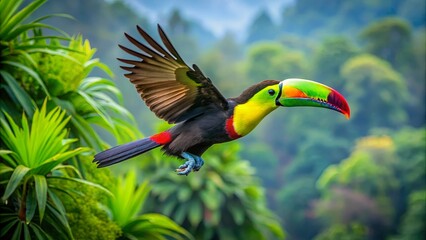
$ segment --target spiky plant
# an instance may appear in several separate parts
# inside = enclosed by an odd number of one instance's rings
[[[57,194],[61,191],[71,195],[74,190],[61,187],[65,181],[71,181],[93,186],[106,191],[102,186],[81,179],[79,172],[75,167],[61,164],[66,160],[91,150],[83,147],[71,149],[71,144],[78,140],[67,138],[68,132],[65,127],[70,118],[65,118],[65,112],[57,107],[47,113],[45,102],[40,110],[36,109],[31,122],[23,114],[20,126],[5,112],[6,119],[0,117],[0,124],[1,128],[0,137],[6,148],[0,151],[1,160],[0,169],[2,196],[2,205],[1,222],[3,226],[0,237],[18,239],[36,237],[44,239],[55,236],[60,236],[64,239],[71,239],[72,236],[63,205]]]
[[[108,207],[111,211],[112,219],[122,227],[122,239],[139,239],[143,238],[147,239],[160,240],[166,237],[170,237],[174,239],[192,239],[192,236],[184,229],[178,225],[172,220],[166,216],[156,213],[147,213],[139,215],[144,205],[147,196],[152,188],[148,185],[148,181],[144,181],[142,184],[138,185],[136,179],[136,171],[129,171],[126,176],[118,178],[116,185],[112,187],[113,197],[108,199]],[[122,207],[125,202],[126,207]]]

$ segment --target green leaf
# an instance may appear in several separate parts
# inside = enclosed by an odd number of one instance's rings
[[[115,185],[111,189],[114,198],[112,198],[108,201],[108,205],[111,210],[112,215],[114,220],[121,226],[125,225],[134,218],[134,217],[141,209],[150,190],[150,188],[147,181],[143,182],[140,186],[137,187],[136,176],[136,171],[129,171],[125,177],[120,177]],[[122,205],[125,201],[127,207],[123,210]]]
[[[236,204],[227,204],[227,206],[232,215],[233,218],[237,225],[242,225],[244,221],[244,213],[243,209],[242,209],[237,206],[233,206]]]
[[[173,210],[176,206],[179,203],[176,201],[167,201],[165,202],[164,203],[162,213],[168,216],[170,216]]]
[[[202,201],[206,206],[208,209],[213,210],[217,210],[221,204],[222,203],[221,198],[217,197],[211,197],[219,194],[221,194],[216,191],[209,190],[205,189],[205,190],[200,192],[200,197]]]
[[[112,122],[110,115],[108,114],[107,113],[100,103],[98,102],[90,96],[90,95],[83,91],[78,91],[78,94],[83,97],[86,102],[85,103],[92,107],[92,108],[102,119],[106,125],[112,132],[115,136],[118,136],[118,134],[115,127]]]
[[[36,107],[36,106],[33,100],[28,94],[18,83],[14,77],[7,72],[3,70],[0,70],[0,74],[8,85],[8,86],[13,94],[13,95],[18,101],[29,116],[32,116]]]
[[[184,229],[178,225],[172,220],[166,216],[160,214],[152,213],[150,214],[144,214],[138,217],[134,220],[123,227],[123,232],[132,234],[137,237],[141,238],[149,233],[153,234],[154,233],[159,233],[166,236],[173,236],[173,239],[193,239],[192,235]],[[185,238],[178,235],[174,235],[174,232],[184,236]]]
[[[74,173],[79,178],[83,178],[81,174],[77,168],[78,167],[76,167],[72,165],[60,165],[56,166],[53,170],[54,171],[59,170],[57,171],[65,170],[65,171],[69,170],[69,171]],[[87,148],[85,149],[89,150],[91,149]]]
[[[49,179],[56,179],[66,181],[71,181],[87,185],[98,189],[106,193],[111,196],[113,196],[113,195],[109,190],[102,186],[98,184],[82,179],[66,177],[52,176],[48,176]]]
[[[221,212],[219,211],[213,211],[211,215],[211,223],[215,226],[217,226],[219,224],[221,217]]]
[[[40,218],[40,222],[41,224],[44,215],[47,201],[47,187],[48,189],[46,178],[45,176],[38,175],[34,175],[36,195],[36,197],[38,204]]]
[[[22,223],[24,230],[24,239],[27,240],[31,240],[31,236],[29,230],[29,226],[26,224],[24,224]]]
[[[104,71],[109,77],[113,77],[114,75],[114,74],[108,66],[99,61],[99,59],[92,59],[84,63],[84,67],[87,72],[86,71],[86,75],[95,67],[97,67]]]
[[[4,201],[7,200],[10,196],[16,189],[21,183],[23,179],[30,169],[29,168],[22,165],[18,165],[20,166],[17,166],[12,175],[7,185],[4,193],[2,197],[3,202]]]
[[[32,48],[26,51],[29,53],[43,53],[54,56],[59,56],[71,61],[72,62],[76,64],[79,64],[79,61],[73,57],[69,55],[69,51],[64,52],[60,51],[57,51],[57,49],[49,49],[45,47],[46,48]],[[66,47],[65,50],[68,50]],[[31,46],[34,47],[36,46]]]
[[[131,209],[133,210],[133,213],[137,213],[136,214],[140,212],[151,189],[152,188],[148,185],[149,181],[145,181],[137,187],[136,192],[135,190],[133,194],[130,194],[131,198],[131,207],[132,205]],[[128,185],[132,186],[132,190],[135,189],[136,185],[136,176],[135,174],[135,179],[133,184],[130,184]]]
[[[7,164],[1,163],[0,164],[0,176],[4,174],[10,174],[11,176],[12,172],[13,174],[14,168],[11,167],[6,165]],[[4,159],[4,156],[1,157]],[[10,176],[9,177],[10,179]]]
[[[75,19],[72,15],[60,13],[53,13],[55,14],[51,14],[44,16],[43,16],[34,20],[33,22],[40,22],[46,19],[54,17],[66,18],[68,19],[75,20]]]
[[[31,30],[35,31],[38,30],[45,28],[45,29],[49,29],[58,33],[64,36],[69,37],[67,33],[62,30],[58,28],[53,27],[49,25],[41,23],[34,22],[28,24],[22,25],[16,28],[11,32],[8,33],[5,39],[6,40],[12,40],[16,38],[20,35],[25,33],[26,31]]]
[[[60,239],[73,239],[71,229],[69,225],[68,221],[65,215],[61,215],[54,207],[49,204],[48,203],[46,207],[46,211],[50,214],[46,214],[45,221],[48,224],[52,227],[57,231],[59,235],[55,236],[55,238]]]
[[[178,192],[178,200],[181,202],[185,202],[190,199],[190,198],[192,194],[192,190],[188,185],[184,185],[182,186],[181,186]]]
[[[4,237],[9,231],[13,227],[18,224],[19,224],[20,220],[19,219],[15,214],[11,217],[5,218],[7,217],[2,216],[3,214],[1,215],[3,219],[7,221],[5,222],[10,222],[6,224],[2,224],[2,228],[0,228],[0,237]]]
[[[29,188],[27,193],[26,202],[26,224],[29,224],[33,218],[36,211],[37,203],[37,201],[34,189],[33,188]]]
[[[43,81],[40,77],[37,72],[36,72],[32,69],[28,67],[23,64],[17,62],[7,61],[2,61],[3,64],[11,65],[12,66],[19,68],[28,74],[35,79],[42,88],[43,89],[45,94],[50,98],[51,97],[49,92]]]
[[[215,183],[216,186],[218,186],[218,188],[223,188],[225,184],[224,183],[221,177],[218,173],[211,171],[207,173],[210,180],[214,183]]]
[[[182,224],[184,222],[185,216],[186,218],[188,213],[189,215],[189,212],[190,206],[188,202],[183,202],[185,203],[180,203],[177,208],[173,217],[174,220],[178,223]]]
[[[13,15],[21,4],[22,2],[22,0],[17,0],[15,1],[0,1],[0,9],[3,11],[0,11],[0,19],[2,19],[2,21],[0,22],[0,26],[2,30],[8,22],[9,20]]]
[[[16,153],[12,151],[8,150],[0,150],[0,155],[2,158],[8,165],[2,163],[0,166],[1,166],[0,170],[0,174],[4,174],[2,173],[12,171],[13,173],[14,168],[11,168],[16,166],[16,164],[12,158],[8,155],[14,154],[16,158]]]
[[[29,224],[29,227],[32,229],[34,234],[35,234],[37,240],[38,239],[52,239],[41,227],[35,224]]]
[[[86,122],[84,118],[76,114],[71,118],[71,122],[76,129],[81,138],[83,138],[86,143],[87,144],[93,148],[98,151],[101,151],[103,148],[103,142],[101,139],[93,129],[93,127],[87,122]],[[68,112],[69,116],[73,113]]]
[[[52,201],[54,205],[53,207],[58,211],[61,215],[66,216],[66,211],[64,206],[62,202],[58,196],[49,188],[48,191],[49,196]]]
[[[14,55],[16,53],[21,53],[25,51],[27,53],[43,53],[41,52],[47,53],[51,53],[58,56],[62,56],[67,53],[64,52],[78,52],[65,46],[57,46],[42,44],[34,44],[32,45],[19,45],[15,46],[15,48],[13,52],[9,52],[4,54],[4,56]],[[68,40],[67,38],[54,36],[45,37],[39,36],[41,37],[34,37],[34,39],[47,39],[51,41],[56,40]],[[64,50],[62,51],[57,51],[59,50]],[[71,59],[75,60],[76,59],[72,58]]]
[[[16,228],[12,237],[12,239],[21,239],[21,235],[22,225],[25,224],[21,221],[18,221],[16,225]]]
[[[0,223],[3,223],[12,221],[12,220],[17,218],[17,214],[15,213],[0,213]]]
[[[90,151],[92,149],[88,148],[78,148],[73,150],[72,150],[52,156],[52,157],[46,160],[40,165],[35,168],[32,169],[32,173],[36,174],[45,175],[52,171],[55,168],[60,164],[65,161],[81,153]]]
[[[21,10],[7,21],[5,26],[4,24],[0,30],[0,36],[2,36],[2,39],[9,40],[11,39],[7,37],[6,37],[13,29],[20,25],[21,22],[27,18],[38,8],[47,0],[36,0],[31,3]],[[17,6],[21,5],[19,4],[21,3],[17,2]],[[16,6],[13,7],[16,9]]]
[[[192,226],[196,228],[199,224],[202,218],[203,214],[202,210],[202,206],[200,202],[193,200],[195,201],[191,201],[191,205],[188,218]]]
[[[272,220],[268,220],[270,221],[265,221],[264,224],[276,237],[280,239],[284,239],[285,237],[285,233],[281,227],[277,222],[278,221]]]

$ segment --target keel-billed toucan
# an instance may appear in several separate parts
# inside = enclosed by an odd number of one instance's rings
[[[231,141],[244,136],[251,132],[262,119],[271,112],[279,107],[308,106],[328,108],[339,112],[349,118],[350,110],[347,102],[341,94],[331,88],[316,82],[300,79],[289,79],[281,81],[273,80],[265,80],[246,89],[240,96],[233,98],[225,98],[195,64],[192,68],[185,63],[171,43],[159,25],[158,31],[165,48],[152,39],[145,31],[138,26],[137,30],[148,44],[144,44],[125,33],[125,37],[139,50],[135,51],[120,45],[122,49],[139,60],[118,59],[129,65],[121,67],[130,72],[124,75],[135,85],[137,91],[150,109],[158,117],[176,125],[165,131],[146,138],[108,149],[95,155],[94,162],[98,163],[98,167],[105,167],[128,159],[160,146],[166,154],[187,160],[175,170],[181,175],[186,175],[192,171],[198,171],[204,163],[201,156],[213,144]]]

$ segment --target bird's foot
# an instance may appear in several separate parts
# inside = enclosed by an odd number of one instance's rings
[[[187,175],[192,171],[198,171],[202,167],[204,163],[203,159],[199,156],[185,152],[184,151],[181,155],[183,158],[187,160],[187,161],[176,169],[177,174],[180,175]]]

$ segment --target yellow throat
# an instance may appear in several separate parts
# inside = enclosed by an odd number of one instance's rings
[[[233,125],[235,132],[241,136],[244,136],[251,132],[259,123],[263,118],[278,107],[275,102],[276,96],[278,93],[278,85],[274,85],[266,87],[257,93],[245,103],[239,104],[235,107],[234,111],[233,120]],[[269,90],[274,90],[275,94],[271,96]]]

